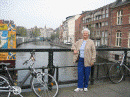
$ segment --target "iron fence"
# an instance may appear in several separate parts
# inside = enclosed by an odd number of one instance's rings
[[[48,74],[49,73],[52,75],[54,75],[55,72],[55,75],[56,79],[59,84],[59,85],[66,84],[77,83],[77,79],[73,80],[69,80],[69,79],[65,81],[60,81],[59,79],[59,75],[61,75],[59,71],[60,69],[67,68],[77,68],[77,66],[76,65],[62,66],[54,66],[54,62],[53,64],[54,58],[54,53],[59,52],[72,52],[72,50],[70,49],[59,49],[55,48],[57,49],[0,49],[0,52],[33,52],[31,51],[38,52],[47,52],[48,54],[48,64],[45,68],[45,66],[40,67],[36,67],[35,69],[39,69],[43,71],[46,69],[48,70]],[[90,84],[94,84],[94,80],[97,79],[105,77],[108,77],[109,64],[110,65],[114,64],[114,62],[108,62],[110,63],[104,62],[106,63],[95,63],[94,66],[93,65],[91,69]],[[127,61],[126,62],[127,58],[126,60],[127,56],[127,52],[130,51],[130,48],[120,48],[122,49],[118,48],[97,48],[96,50],[97,52],[116,51],[121,51],[125,52],[126,55],[125,60],[125,65]],[[18,71],[23,70],[27,70],[30,68],[9,68],[9,70],[16,70]],[[100,71],[100,68],[103,68],[105,76],[99,76],[100,74],[99,75]],[[28,87],[30,86],[25,86]],[[2,70],[1,68],[0,70]]]

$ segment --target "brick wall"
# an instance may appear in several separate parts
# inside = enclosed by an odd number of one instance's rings
[[[120,6],[113,9],[112,8],[111,15],[111,19],[112,29],[112,33],[111,38],[112,36],[112,41],[111,42],[112,46],[115,46],[116,42],[115,44],[116,40],[116,34],[117,32],[121,32],[122,33],[121,40],[121,47],[128,47],[128,35],[130,31],[129,17],[130,11],[129,12],[130,6],[129,8],[130,4],[128,4],[126,5]],[[121,25],[117,25],[117,11],[118,11],[121,10],[123,11],[122,18],[122,24]]]
[[[81,16],[76,20],[75,21],[75,36],[74,34],[75,38],[74,42],[76,42],[79,38],[80,40],[80,29],[81,25],[80,24],[82,16]]]

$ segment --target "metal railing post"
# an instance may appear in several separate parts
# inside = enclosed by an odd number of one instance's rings
[[[97,80],[99,76],[99,65],[97,65]]]
[[[124,50],[125,55],[124,59],[124,63],[126,66],[127,60],[127,50]],[[126,69],[124,67],[123,69],[126,75]],[[124,74],[124,81],[126,77]]]
[[[91,69],[91,75],[90,84],[93,85],[94,83],[94,66],[92,66]]]
[[[49,61],[48,66],[48,67],[52,67],[53,65],[53,51],[49,51],[48,54],[48,63]]]
[[[59,76],[59,69],[57,65],[56,70],[56,80],[58,84]]]
[[[42,71],[44,74],[45,70],[44,67],[43,65]]]
[[[55,68],[53,68],[53,51],[51,49],[48,53],[48,74],[52,75],[53,76],[54,76],[54,72]],[[52,82],[52,78],[49,77],[48,79],[48,83]],[[52,86],[50,84],[49,89],[52,89]]]
[[[54,69],[56,69],[52,67],[54,67],[53,64],[53,51],[49,51],[48,54],[48,73],[52,75],[53,77],[54,73]]]
[[[124,62],[125,66],[126,64],[127,58],[126,60],[127,56],[127,50],[125,50],[124,52],[125,54]]]

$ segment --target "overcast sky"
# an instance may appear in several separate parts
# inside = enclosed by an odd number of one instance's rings
[[[63,22],[66,18],[67,17],[72,15],[81,14],[83,10],[84,11],[93,10],[101,7],[108,4],[115,2],[117,0],[0,0],[0,19],[9,20],[13,20],[17,27],[18,26],[23,26],[29,29],[30,28],[36,26],[44,28],[45,24],[46,25],[48,29],[49,27],[54,29],[60,26],[61,23],[62,25],[62,20]]]

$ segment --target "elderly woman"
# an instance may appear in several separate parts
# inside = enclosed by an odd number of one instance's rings
[[[93,66],[96,58],[96,52],[94,43],[90,38],[89,40],[90,30],[87,28],[86,28],[82,30],[83,37],[84,38],[79,40],[74,44],[72,45],[72,49],[74,52],[73,63],[74,63],[77,61],[77,57],[78,59],[78,85],[76,89],[74,91],[78,92],[79,91],[88,91],[87,86],[88,88],[89,77],[91,69],[91,66]],[[78,57],[79,56],[79,59]]]

